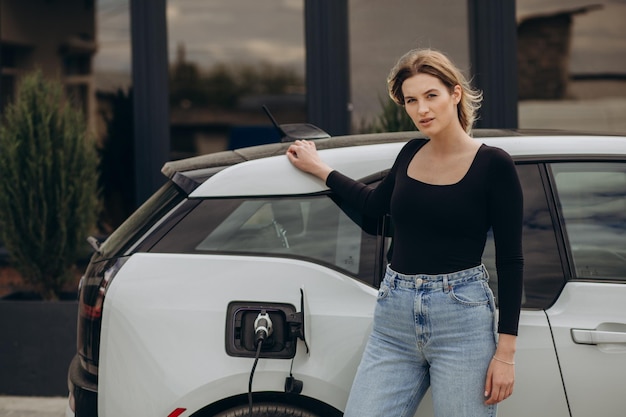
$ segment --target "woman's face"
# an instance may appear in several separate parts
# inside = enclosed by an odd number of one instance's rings
[[[419,73],[405,80],[402,85],[402,91],[404,98],[405,110],[419,130],[427,136],[431,138],[439,134],[447,132],[460,126],[457,111],[457,106],[461,97],[461,89],[459,85],[455,86],[452,92],[444,85],[440,79],[428,74]]]

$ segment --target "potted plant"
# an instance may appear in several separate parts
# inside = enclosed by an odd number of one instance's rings
[[[58,298],[65,282],[71,277],[78,259],[85,254],[85,240],[94,227],[99,207],[97,186],[98,174],[98,158],[95,143],[88,133],[83,115],[63,97],[63,88],[60,82],[45,80],[41,72],[37,71],[22,79],[15,102],[7,106],[4,121],[0,129],[0,233],[14,266],[43,299],[54,300]]]
[[[0,378],[0,394],[19,395],[63,395],[66,390],[66,370],[75,349],[77,302],[49,302],[59,299],[64,287],[76,273],[77,260],[87,257],[89,250],[85,239],[93,229],[99,210],[97,183],[98,179],[98,158],[94,140],[88,133],[83,115],[65,99],[61,82],[44,80],[42,72],[38,71],[23,77],[15,102],[8,105],[0,126],[0,238],[6,247],[12,265],[41,301],[0,301],[0,366],[10,378]]]

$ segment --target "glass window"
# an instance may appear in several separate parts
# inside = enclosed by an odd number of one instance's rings
[[[15,99],[15,97],[20,78],[30,68],[31,64],[32,48],[24,46],[18,46],[5,42],[2,35],[0,38],[0,113],[4,113],[5,107]]]
[[[327,195],[311,197],[256,199],[219,199],[203,200],[199,205],[172,228],[169,233],[152,248],[150,252],[183,253],[218,253],[283,256],[305,259],[341,270],[372,285],[376,280],[376,253],[377,237],[363,231],[359,225],[360,221],[353,213],[347,214]]]
[[[104,259],[122,255],[124,250],[136,242],[136,238],[140,237],[172,209],[184,199],[184,195],[174,183],[168,181],[140,207],[105,240],[100,249],[102,259]]]
[[[564,284],[564,276],[554,228],[542,182],[539,166],[535,164],[517,165],[518,173],[524,196],[523,246],[524,264],[524,289],[522,303],[523,308],[536,309],[546,309],[556,300]],[[488,237],[483,257],[483,262],[487,268],[490,276],[490,285],[497,297],[498,276],[495,265],[495,250],[492,232]]]
[[[93,57],[91,68],[93,72],[93,96],[95,112],[95,129],[101,149],[101,187],[103,210],[100,221],[105,231],[112,230],[118,227],[132,214],[136,206],[134,143],[134,115],[132,97],[131,33],[130,0],[97,0],[96,5],[95,25],[98,48]],[[82,77],[77,74],[87,69],[88,63],[73,59],[65,62],[66,71],[75,75],[79,81]]]
[[[219,1],[167,0],[167,17],[170,85],[171,155],[173,159],[280,141],[280,136],[262,109],[266,105],[279,123],[306,122],[305,85],[304,0],[241,0]]]
[[[437,0],[394,0],[393,6],[381,1],[363,0],[348,0],[349,10],[348,16],[350,67],[350,106],[352,118],[353,133],[364,133],[381,130],[386,131],[415,130],[414,125],[406,119],[404,109],[397,106],[388,98],[386,79],[392,67],[403,54],[416,47],[433,48],[444,51],[469,77],[470,61],[469,43],[458,39],[467,39],[469,35],[467,2],[444,2]],[[390,27],[403,28],[389,31]]]
[[[63,68],[65,76],[84,75],[89,75],[92,71],[91,67],[92,65],[92,59],[90,54],[76,54],[69,54],[63,57]]]
[[[555,181],[559,203],[577,278],[608,279],[626,279],[626,163],[556,163],[551,165]]]

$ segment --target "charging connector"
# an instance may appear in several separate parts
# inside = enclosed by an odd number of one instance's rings
[[[270,317],[266,310],[262,310],[256,318],[254,322],[255,339],[256,345],[261,341],[263,341],[271,335],[273,331],[273,325]]]
[[[290,304],[271,302],[236,301],[229,304],[227,312],[225,348],[228,355],[234,357],[245,357],[254,358],[258,345],[258,338],[264,338],[261,358],[272,359],[291,359],[295,356],[299,338],[304,340],[304,330],[303,315],[296,312],[296,308]]]
[[[258,362],[261,357],[272,359],[291,359],[293,364],[298,338],[304,342],[308,354],[309,349],[304,336],[304,295],[301,289],[301,312],[297,313],[293,304],[244,301],[231,302],[228,306],[226,328],[226,351],[230,356],[254,358],[248,385],[249,412],[252,416],[253,404],[253,379]],[[296,380],[293,376],[290,369],[289,375],[285,381],[285,392],[292,394],[299,394],[302,390],[302,381]]]
[[[254,374],[261,352],[263,343],[273,332],[273,325],[270,317],[266,310],[262,310],[258,315],[254,321],[255,341],[257,347],[255,359],[251,372],[249,380],[248,391],[249,411],[249,415],[252,416],[252,408],[253,404],[252,395],[252,386]]]

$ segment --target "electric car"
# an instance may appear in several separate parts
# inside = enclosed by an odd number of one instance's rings
[[[97,249],[80,283],[77,354],[70,366],[68,416],[116,416],[218,417],[251,416],[341,417],[359,360],[369,334],[379,286],[393,239],[393,226],[387,218],[366,218],[350,209],[320,181],[293,168],[284,155],[288,142],[213,154],[165,164],[163,171],[169,181]],[[626,137],[547,132],[477,131],[475,139],[506,150],[515,160],[524,194],[524,232],[525,279],[516,360],[515,393],[499,406],[500,417],[550,416],[554,417],[623,416],[626,409],[626,259]],[[324,160],[347,175],[375,185],[386,174],[403,145],[420,132],[325,137],[313,134]],[[493,243],[490,235],[483,258],[497,295]],[[432,416],[430,401],[426,397],[415,416]]]

